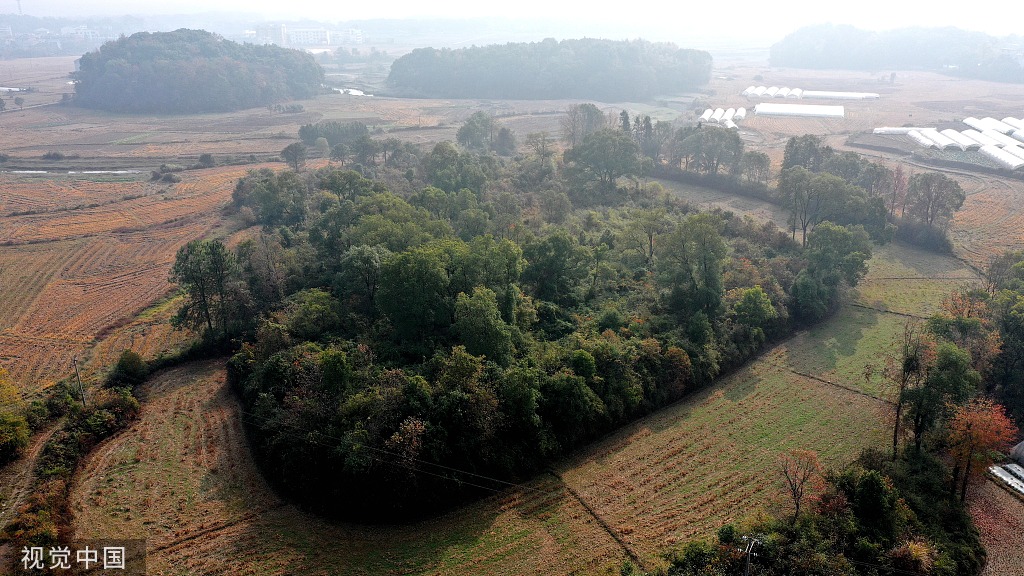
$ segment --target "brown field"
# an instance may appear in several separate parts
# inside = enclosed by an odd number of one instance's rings
[[[46,182],[33,174],[26,185],[13,174],[1,175],[16,188],[21,204],[35,206],[36,213],[4,217],[0,223],[0,300],[0,361],[27,395],[43,389],[70,372],[72,357],[84,355],[96,340],[117,327],[132,323],[135,316],[169,292],[168,271],[178,248],[193,239],[204,237],[221,224],[220,209],[228,203],[235,183],[251,166],[234,166],[182,173],[183,181],[175,185],[153,184],[142,180],[114,183],[115,192],[99,193],[96,201],[74,209],[68,204],[91,200],[83,190],[99,189],[95,182],[62,175]],[[181,338],[162,326],[143,329],[144,322],[135,326],[139,346],[155,353],[181,343]],[[135,341],[120,333],[115,341],[124,345]]]

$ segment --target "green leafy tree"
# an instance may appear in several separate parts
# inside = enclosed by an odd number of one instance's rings
[[[194,240],[179,249],[170,276],[170,281],[178,285],[185,292],[186,300],[175,318],[176,323],[194,328],[202,328],[210,337],[225,338],[231,334],[233,314],[242,303],[232,300],[233,293],[231,285],[237,272],[235,258],[219,240],[208,241]]]
[[[470,116],[459,129],[456,134],[456,139],[459,144],[468,149],[478,152],[485,152],[491,149],[493,138],[497,129],[496,123],[492,117],[485,112],[477,111]]]
[[[606,121],[605,115],[593,103],[584,103],[570,106],[561,122],[563,138],[570,148],[574,148],[583,142],[585,137],[605,127]]]
[[[748,182],[758,183],[767,185],[770,179],[770,168],[771,164],[769,156],[766,153],[758,151],[748,151],[743,153],[740,162],[740,168],[741,172]]]
[[[512,361],[513,347],[510,327],[503,321],[499,310],[495,292],[485,287],[475,287],[471,296],[464,293],[458,295],[455,306],[455,331],[470,354],[482,356],[502,366],[506,366]]]
[[[523,255],[528,263],[523,273],[523,279],[532,286],[537,298],[563,305],[571,305],[578,299],[577,288],[586,275],[588,257],[585,249],[571,236],[565,231],[560,229],[551,235],[539,241],[527,245],[523,251]]]
[[[306,157],[306,146],[300,142],[295,142],[285,147],[281,152],[281,156],[288,164],[292,166],[293,170],[298,171],[305,161]]]
[[[964,203],[966,196],[958,182],[942,173],[934,172],[926,172],[914,175],[910,179],[907,195],[908,211],[910,215],[930,228],[938,226],[943,226]]]
[[[629,135],[619,130],[604,129],[585,136],[581,144],[565,153],[565,161],[571,165],[571,172],[578,181],[585,183],[596,181],[599,187],[606,190],[615,188],[616,179],[625,176],[633,176],[639,174],[642,168],[639,148]]]
[[[937,347],[934,365],[930,367],[921,387],[910,388],[905,391],[906,415],[913,433],[915,447],[920,451],[926,433],[933,429],[948,416],[951,405],[959,405],[966,401],[980,384],[980,376],[971,366],[970,356],[952,343],[942,342]]]
[[[836,287],[842,282],[855,287],[867,272],[867,262],[871,257],[871,244],[868,236],[861,226],[849,227],[840,226],[826,221],[817,226],[808,237],[804,254],[808,261],[808,271],[823,282],[826,287]]]
[[[110,387],[124,387],[133,388],[143,383],[149,373],[149,367],[141,355],[134,351],[130,350],[123,351],[113,369],[106,379],[104,385]]]
[[[705,213],[688,216],[667,238],[660,267],[661,283],[667,288],[667,305],[686,319],[699,312],[711,317],[716,316],[723,296],[722,263],[727,254],[728,247],[721,234],[722,222],[717,216]]]

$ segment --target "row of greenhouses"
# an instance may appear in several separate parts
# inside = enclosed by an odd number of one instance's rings
[[[755,86],[751,85],[740,94],[748,98],[762,98],[766,99],[775,98],[806,99],[816,99],[859,100],[879,99],[880,95],[876,93],[858,92],[806,90],[800,88]]]
[[[709,108],[699,117],[699,122],[720,124],[728,128],[738,128],[736,122],[742,121],[746,118],[747,112],[745,108],[742,107],[738,108],[730,108],[726,109],[720,108],[713,109]]]

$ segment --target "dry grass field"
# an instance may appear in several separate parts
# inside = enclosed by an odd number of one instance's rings
[[[0,362],[27,395],[46,388],[71,370],[71,358],[85,354],[96,341],[116,327],[134,323],[134,317],[169,292],[168,271],[178,248],[193,239],[202,238],[221,225],[220,209],[228,203],[235,183],[251,166],[235,166],[185,172],[180,184],[153,184],[138,176],[132,181],[114,182],[107,191],[85,176],[59,175],[46,179],[39,175],[0,174],[0,180],[18,192],[10,205],[5,197],[0,210],[7,214],[0,219]],[[153,354],[180,344],[183,336],[164,327],[162,319],[155,327],[144,321],[135,325],[137,344]],[[131,344],[124,334],[118,334],[117,344]],[[9,215],[24,211],[30,205],[29,214]]]

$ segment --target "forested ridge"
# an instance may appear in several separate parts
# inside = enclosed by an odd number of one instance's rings
[[[141,32],[104,44],[97,50],[83,55],[75,73],[75,104],[115,112],[142,113],[176,113],[221,112],[268,105],[286,100],[309,98],[320,92],[324,72],[309,53],[269,45],[238,44],[202,30],[180,29],[172,32],[158,33]]]
[[[864,70],[932,70],[959,76],[1006,82],[1024,82],[1024,40],[1018,35],[1002,39],[978,32],[972,32],[953,27],[939,28],[906,28],[884,31],[863,30],[847,25],[822,24],[803,28],[792,33],[771,47],[771,61],[773,66],[787,66],[809,68],[830,68]]]
[[[562,40],[547,39],[537,43],[514,43],[457,49],[421,48],[401,57],[392,64],[387,84],[399,93],[424,97],[545,99],[564,98],[581,98],[605,101],[642,100],[656,95],[694,89],[710,81],[711,55],[704,51],[680,48],[668,43],[654,43],[642,40],[620,41],[593,39]]]

